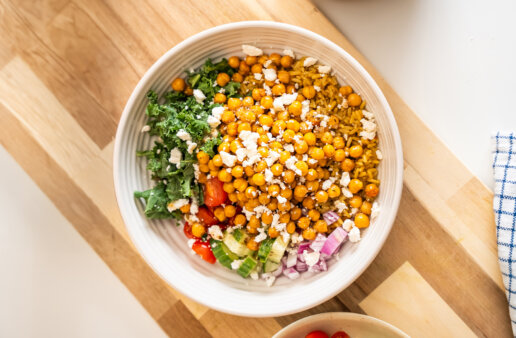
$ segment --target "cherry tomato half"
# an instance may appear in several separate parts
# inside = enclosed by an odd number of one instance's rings
[[[202,259],[211,264],[214,264],[216,261],[216,259],[212,252],[211,248],[208,242],[203,242],[199,240],[197,240],[192,246],[193,251],[195,251]]]
[[[350,337],[346,332],[342,331],[339,331],[335,333],[330,337],[333,338],[350,338]]]
[[[314,331],[313,331],[308,334],[307,334],[305,338],[329,338],[328,333],[327,335],[324,331],[318,330]]]
[[[190,224],[187,222],[185,222],[183,230],[185,235],[189,238],[191,239],[195,239],[197,237],[193,236],[191,229],[192,228]]]
[[[207,206],[212,207],[218,206],[222,204],[226,201],[227,197],[227,193],[223,189],[223,183],[217,177],[211,177],[207,182],[204,187],[204,202]]]
[[[218,223],[218,221],[213,214],[208,208],[204,207],[200,207],[197,214],[196,215],[199,219],[205,226],[209,226],[214,225]]]

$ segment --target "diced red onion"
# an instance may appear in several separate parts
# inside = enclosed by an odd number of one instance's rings
[[[292,267],[290,268],[286,268],[288,269],[283,270],[283,275],[284,275],[290,279],[295,279],[299,278],[300,275],[298,271],[297,271]]]
[[[322,272],[323,271],[327,271],[328,267],[326,261],[322,260],[318,263],[318,264]]]
[[[271,271],[272,276],[277,277],[281,275],[283,271],[283,265],[280,264],[278,268],[272,272]]]
[[[297,252],[289,252],[286,262],[286,267],[289,268],[295,266],[297,261],[297,256],[298,258]]]
[[[324,245],[321,250],[321,253],[330,256],[334,254],[334,253],[338,248],[347,238],[347,232],[341,227],[337,227],[329,236],[325,242]]]
[[[321,267],[317,264],[316,264],[312,266],[307,267],[309,272],[313,272],[317,273],[321,271]]]
[[[311,242],[310,247],[313,250],[317,252],[319,252],[322,248],[327,240],[325,235],[319,233],[313,242]]]
[[[303,272],[308,270],[308,267],[306,263],[299,261],[298,261],[295,266],[295,269],[299,272]]]
[[[336,212],[332,211],[328,211],[328,212],[323,213],[323,217],[327,224],[330,225],[337,221],[340,217],[339,216]]]
[[[310,247],[310,242],[303,242],[302,244],[301,242],[298,248],[298,252],[297,253],[302,256],[302,253]]]
[[[286,266],[287,262],[287,257],[285,256],[283,256],[281,260],[281,264],[284,268]]]

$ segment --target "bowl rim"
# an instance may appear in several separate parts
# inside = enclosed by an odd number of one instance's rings
[[[400,204],[403,181],[403,156],[401,140],[398,127],[388,101],[374,79],[357,60],[341,47],[327,38],[302,27],[279,22],[255,20],[256,21],[242,21],[215,26],[197,33],[185,39],[170,49],[155,61],[152,65],[144,74],[132,92],[123,110],[116,132],[113,157],[113,172],[115,193],[119,210],[131,240],[142,257],[158,276],[177,291],[191,299],[203,305],[215,310],[230,314],[251,317],[266,317],[286,315],[303,311],[323,303],[341,292],[355,281],[370,265],[379,253],[392,229]],[[169,281],[148,257],[137,238],[128,225],[131,221],[121,208],[123,201],[119,177],[119,161],[123,145],[121,141],[122,134],[128,124],[130,111],[135,104],[139,93],[147,86],[150,79],[172,55],[189,45],[210,36],[241,28],[249,28],[250,26],[256,28],[273,28],[304,36],[316,40],[341,54],[360,74],[377,97],[381,105],[385,110],[385,114],[392,133],[397,161],[394,194],[394,198],[389,207],[395,210],[386,221],[389,230],[383,233],[378,242],[379,245],[370,252],[361,268],[356,271],[354,279],[348,284],[320,292],[322,296],[295,308],[277,308],[273,307],[267,312],[254,313],[250,310],[244,311],[231,308],[226,308],[223,304],[207,301],[201,297],[194,294],[188,294],[182,286],[174,285]]]
[[[315,322],[328,319],[336,321],[349,320],[353,320],[353,319],[366,321],[366,322],[378,324],[390,330],[394,333],[398,334],[400,337],[409,338],[410,336],[395,326],[387,322],[377,318],[363,314],[361,314],[350,312],[324,312],[326,313],[321,313],[302,318],[289,324],[276,333],[272,338],[280,338],[282,334],[287,334],[289,330],[291,330],[300,325],[311,322]]]

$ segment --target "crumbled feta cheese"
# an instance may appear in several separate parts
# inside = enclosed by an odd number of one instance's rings
[[[361,119],[363,130],[359,135],[364,138],[369,139],[371,140],[375,138],[376,134],[376,123],[370,121],[365,119]]]
[[[325,180],[322,185],[322,190],[326,190],[325,191],[329,189],[333,183],[330,179],[326,180]]]
[[[259,243],[267,238],[267,235],[263,232],[262,232],[255,237],[255,242]]]
[[[296,99],[298,95],[297,93],[292,93],[294,94],[284,94],[274,99],[273,104],[274,108],[279,110],[283,110],[285,105],[289,105],[293,103]]]
[[[170,154],[169,161],[170,163],[175,164],[176,164],[178,167],[182,158],[182,154],[180,150],[176,148],[175,148],[173,149],[172,149]]]
[[[169,203],[167,206],[168,211],[171,212],[180,208],[188,204],[189,203],[189,199],[180,199]]]
[[[201,172],[200,171],[199,164],[195,163],[193,165],[194,170],[194,174],[197,181],[198,180]]]
[[[197,143],[189,141],[187,141],[187,148],[188,146],[187,150],[189,154],[192,154],[194,149],[197,147]]]
[[[284,150],[285,150],[291,153],[295,152],[295,149],[293,145],[291,144],[285,144],[284,146]]]
[[[254,272],[251,272],[249,276],[254,280],[258,280],[259,278],[259,276],[257,272],[256,271],[252,271]]]
[[[295,157],[291,157],[285,162],[285,166],[289,169],[293,171],[298,175],[301,176],[302,174],[301,170],[296,167],[295,164],[297,159]]]
[[[177,137],[184,141],[191,141],[191,137],[189,133],[182,129],[180,129],[177,133]]]
[[[365,110],[362,110],[362,113],[365,118],[369,120],[374,120],[374,114]]]
[[[337,209],[339,213],[341,213],[348,208],[346,204],[343,202],[339,201],[335,201],[334,204],[334,205]]]
[[[283,49],[283,54],[291,57],[294,59],[295,59],[295,57],[294,52],[290,49],[285,49],[284,51]]]
[[[306,120],[306,113],[307,115],[310,109],[310,102],[309,100],[305,100],[303,101],[302,102],[302,111],[301,118],[303,121]]]
[[[265,77],[265,80],[269,81],[273,81],[276,80],[277,77],[276,70],[272,68],[268,69],[263,69],[263,73]]]
[[[141,131],[142,133],[150,131],[151,127],[150,129],[150,126],[146,125],[142,127]]]
[[[354,243],[355,243],[361,240],[360,234],[360,230],[355,226],[354,225],[350,231],[349,230],[348,236],[350,241]]]
[[[342,191],[343,196],[347,198],[352,198],[353,196],[353,195],[349,190],[349,189],[342,187],[341,191]]]
[[[267,95],[270,96],[272,95],[272,91],[270,87],[265,84],[264,83],[263,87]]]
[[[197,214],[199,209],[198,207],[198,203],[196,199],[197,198],[192,198],[190,206],[190,219],[193,221],[199,221],[199,220],[196,215]]]
[[[196,241],[196,239],[189,239],[187,242],[188,247],[191,248],[193,247],[193,245]]]
[[[269,154],[265,160],[267,164],[269,167],[273,165],[281,156],[281,154],[275,151],[270,151]]]
[[[350,181],[350,177],[349,172],[343,172],[341,176],[340,183],[341,186],[343,187],[347,187]]]
[[[304,251],[303,254],[304,259],[305,257],[306,264],[310,267],[314,266],[319,260],[320,256],[320,252],[315,251],[313,252]]]
[[[377,218],[380,212],[380,208],[377,202],[374,202],[372,206],[371,213],[371,220],[373,220]]]
[[[270,182],[273,178],[274,175],[273,174],[271,170],[270,169],[266,169],[265,172],[265,180],[266,182]]]
[[[209,116],[207,120],[208,123],[212,129],[216,128],[221,123],[220,120],[213,116]]]
[[[231,262],[231,267],[233,270],[237,270],[241,265],[243,261],[244,260],[235,260]]]
[[[383,155],[380,150],[376,150],[376,155],[379,160],[382,160],[383,159]]]
[[[194,89],[193,92],[193,94],[195,98],[197,103],[203,103],[203,102],[206,98],[206,97],[202,91],[198,89]]]
[[[272,62],[272,60],[268,60],[264,62],[263,67],[268,68]]]
[[[217,106],[219,107],[214,107],[211,112],[212,116],[219,120],[220,120],[223,113],[225,109],[223,108],[225,107]]]
[[[258,73],[254,73],[254,78],[259,81],[262,79],[263,75],[264,74]]]
[[[312,57],[307,57],[304,61],[303,66],[305,67],[309,67],[313,65],[317,62],[317,59]]]
[[[243,44],[245,45],[242,45],[242,50],[244,54],[251,56],[259,56],[263,55],[263,51],[255,46],[247,45]]]
[[[213,238],[217,240],[221,240],[223,238],[223,234],[219,225],[213,225],[208,228],[208,234]]]
[[[320,65],[318,68],[319,73],[324,74],[326,74],[330,72],[331,70],[331,66]]]
[[[276,277],[270,274],[264,274],[261,276],[265,275],[265,278],[266,284],[269,288],[270,287],[274,284]]]
[[[228,167],[232,167],[235,165],[237,158],[237,156],[236,156],[224,151],[219,152],[219,154],[221,157],[223,164]]]
[[[310,165],[314,165],[318,163],[318,160],[311,158],[309,160],[308,158],[308,162]]]
[[[315,85],[313,86],[316,91],[320,91],[321,89],[319,86]]]
[[[278,203],[283,204],[287,202],[287,199],[279,195],[278,194],[277,199]]]
[[[235,153],[239,162],[243,162],[246,156],[246,152],[245,148],[240,148],[238,149],[237,149],[236,153]]]
[[[355,226],[354,221],[351,220],[351,219],[347,219],[343,222],[342,227],[345,231],[349,233],[354,226]]]

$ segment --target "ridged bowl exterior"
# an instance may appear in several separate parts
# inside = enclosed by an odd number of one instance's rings
[[[117,199],[122,216],[132,240],[143,257],[156,272],[175,289],[198,302],[220,311],[243,316],[263,317],[283,315],[304,310],[331,298],[352,283],[374,259],[390,232],[398,207],[401,194],[403,164],[401,143],[396,123],[386,99],[374,81],[361,65],[342,49],[328,40],[312,32],[295,26],[271,22],[254,21],[229,24],[213,28],[190,37],[167,52],[147,71],[133,92],[125,108],[117,131],[114,155],[114,177]],[[328,272],[292,281],[285,278],[278,279],[273,287],[267,287],[263,281],[245,280],[233,272],[217,264],[211,265],[193,255],[180,228],[173,225],[171,221],[150,221],[143,214],[144,204],[133,197],[134,190],[145,190],[152,185],[145,167],[147,161],[136,157],[136,151],[150,148],[153,141],[147,134],[139,132],[145,124],[146,93],[150,88],[161,94],[169,90],[171,79],[183,74],[184,70],[200,66],[208,57],[215,60],[233,55],[243,56],[241,44],[250,44],[262,48],[266,53],[281,52],[287,48],[293,50],[297,56],[313,56],[323,64],[330,65],[341,83],[349,83],[367,102],[367,109],[375,114],[379,130],[380,147],[383,157],[379,170],[381,189],[378,201],[382,208],[380,215],[363,234],[363,240],[357,244],[344,246],[337,260],[332,261]]]

